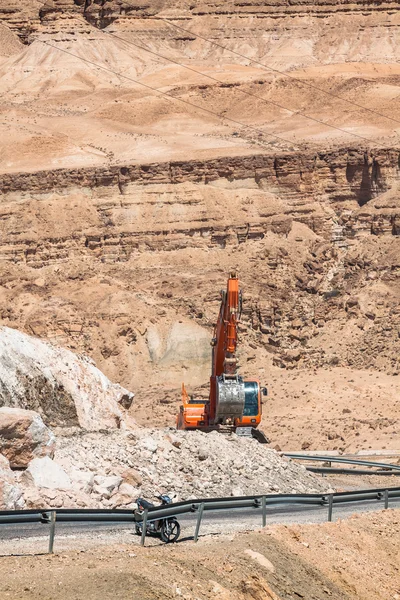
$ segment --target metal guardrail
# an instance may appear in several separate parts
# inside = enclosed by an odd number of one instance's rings
[[[335,469],[330,467],[312,467],[306,466],[307,470],[318,473],[346,474],[359,475],[391,475],[400,476],[400,465],[389,463],[385,463],[361,460],[345,457],[309,455],[294,453],[286,453],[284,452],[280,454],[289,458],[303,461],[320,462],[328,463],[329,465],[332,463],[347,464],[347,465],[351,464],[364,467],[364,469],[347,469],[341,468]],[[375,467],[375,471],[367,468]]]
[[[277,494],[192,500],[172,504],[165,507],[152,507],[140,513],[131,510],[105,509],[60,509],[0,511],[0,532],[2,524],[14,524],[35,523],[50,524],[50,532],[49,553],[53,551],[56,522],[72,522],[135,523],[143,523],[142,545],[144,544],[146,532],[145,524],[159,519],[191,513],[197,513],[197,519],[194,540],[197,541],[203,514],[208,511],[219,511],[246,508],[262,509],[262,525],[266,526],[268,506],[279,505],[301,505],[328,506],[328,520],[331,521],[334,505],[362,502],[368,500],[384,501],[384,507],[388,508],[390,498],[400,498],[400,487],[393,488],[383,488],[346,492],[338,492],[330,494]]]
[[[328,474],[333,474],[356,475],[363,475],[394,476],[400,476],[400,471],[394,470],[395,471],[381,470],[369,470],[363,469],[345,468],[323,467],[312,467],[312,466],[305,467],[307,471],[323,475]]]

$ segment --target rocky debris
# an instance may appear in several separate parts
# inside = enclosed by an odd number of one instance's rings
[[[24,508],[24,501],[21,490],[15,481],[14,474],[10,468],[9,462],[7,458],[0,453],[0,510],[7,510],[20,509]]]
[[[70,469],[69,474],[72,484],[74,488],[85,493],[85,494],[89,494],[92,492],[95,481],[94,473],[84,471],[77,469]]]
[[[36,458],[29,463],[28,467],[21,477],[21,482],[29,486],[33,486],[37,488],[45,488],[56,489],[61,491],[71,488],[71,480],[59,464],[48,457]]]
[[[298,493],[326,491],[328,486],[323,481],[307,472],[304,467],[279,456],[275,451],[253,440],[242,439],[235,435],[227,436],[218,433],[182,432],[169,429],[160,430],[140,428],[132,432],[117,432],[106,435],[95,433],[58,437],[55,460],[68,475],[75,489],[85,494],[89,506],[123,508],[133,508],[135,499],[141,495],[150,499],[163,492],[168,492],[177,500],[206,497],[247,495],[257,493]]]
[[[2,458],[6,475],[3,479],[8,482],[7,500],[3,500],[3,506],[24,502],[28,508],[58,507],[122,508],[135,509],[135,499],[141,495],[153,501],[160,493],[169,493],[174,500],[186,500],[191,498],[237,496],[266,493],[287,493],[326,492],[329,488],[324,481],[306,471],[304,467],[278,455],[275,451],[253,440],[213,433],[174,431],[170,429],[160,430],[140,428],[134,431],[117,431],[106,434],[78,432],[72,435],[64,434],[57,438],[55,457],[33,458],[25,471],[11,471],[6,458]]]
[[[0,405],[35,410],[41,415],[46,424],[55,425],[78,425],[89,430],[95,430],[101,428],[118,428],[133,424],[127,413],[133,399],[133,393],[112,382],[100,371],[89,358],[75,355],[70,351],[3,326],[0,330]]]
[[[28,464],[33,458],[46,456],[53,457],[55,448],[55,437],[48,427],[44,424],[39,414],[33,411],[16,408],[2,407],[0,410],[0,452],[9,460],[11,468],[23,468],[28,466]]]

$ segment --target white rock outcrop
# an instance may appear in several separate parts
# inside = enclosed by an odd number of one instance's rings
[[[46,456],[53,457],[55,449],[55,437],[49,428],[44,424],[42,419],[39,414],[33,411],[16,408],[2,407],[0,410],[0,452],[9,460],[11,468],[25,468],[33,458]]]
[[[103,428],[122,428],[133,423],[127,412],[133,400],[133,393],[110,381],[93,363],[89,358],[76,355],[70,351],[3,326],[0,330],[0,405],[34,410],[38,412],[47,424],[65,426],[80,426],[89,430],[97,430]]]

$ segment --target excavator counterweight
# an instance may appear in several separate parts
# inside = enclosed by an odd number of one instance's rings
[[[261,420],[262,409],[261,394],[266,394],[266,388],[261,388],[257,380],[246,381],[237,372],[237,360],[236,353],[238,338],[238,325],[241,313],[242,298],[236,273],[231,273],[227,283],[227,290],[221,292],[221,302],[219,314],[211,344],[212,348],[212,363],[209,396],[208,400],[197,400],[189,396],[183,383],[182,386],[182,403],[177,419],[177,428],[187,430],[199,430],[208,431],[215,430],[235,432],[242,435],[253,435],[258,441],[266,443],[268,441],[260,430],[254,433]]]

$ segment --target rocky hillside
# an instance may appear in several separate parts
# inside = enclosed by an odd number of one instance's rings
[[[238,268],[244,295],[240,350],[241,371],[270,385],[270,398],[264,425],[278,444],[345,448],[375,444],[392,446],[398,421],[399,373],[399,146],[397,128],[400,121],[399,96],[398,15],[392,3],[292,3],[230,2],[141,2],[52,0],[44,4],[0,1],[0,79],[2,120],[0,124],[0,323],[92,357],[106,376],[136,393],[134,415],[143,425],[173,425],[182,380],[199,393],[206,394],[210,356],[209,342],[228,270]],[[287,424],[295,413],[297,427]]]
[[[270,382],[272,398],[277,396],[270,367],[289,369],[341,368],[373,369],[395,376],[399,371],[398,250],[397,151],[375,151],[368,154],[355,150],[305,156],[291,155],[271,156],[267,155],[199,162],[156,164],[121,169],[58,171],[3,177],[4,203],[0,304],[3,323],[52,340],[94,357],[99,367],[113,379],[138,393],[135,410],[158,423],[172,423],[182,378],[193,387],[207,382],[210,358],[209,341],[218,308],[219,292],[232,265],[239,269],[244,295],[241,341],[242,371]],[[16,194],[23,194],[24,203],[15,203]],[[38,201],[39,192],[47,196]]]

